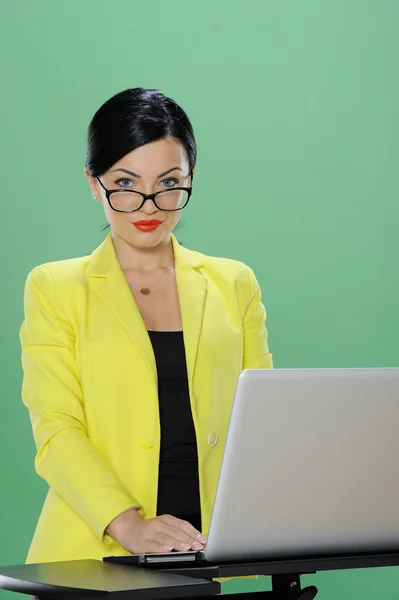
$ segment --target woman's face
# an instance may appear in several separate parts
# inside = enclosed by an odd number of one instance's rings
[[[128,190],[151,194],[176,187],[190,187],[191,179],[189,166],[183,145],[169,137],[145,145],[126,155],[99,178],[103,186],[108,190]],[[99,182],[86,172],[92,192],[98,201],[102,202],[105,214],[113,235],[122,238],[125,242],[138,248],[153,248],[170,240],[170,234],[179,222],[181,211],[171,212],[159,210],[152,200],[148,199],[142,207],[134,212],[118,212],[112,209]],[[111,203],[117,208],[126,210],[139,205],[144,198],[135,194],[124,194],[119,192],[111,195]],[[179,191],[174,193],[161,194],[155,198],[165,207],[174,207],[174,199],[178,197]],[[149,221],[156,221],[152,225]]]

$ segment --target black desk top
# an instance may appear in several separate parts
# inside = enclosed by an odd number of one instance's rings
[[[95,600],[108,598],[114,600],[125,598],[147,600],[214,595],[220,593],[220,583],[200,578],[191,578],[186,576],[144,569],[137,567],[108,564],[93,560],[74,561],[14,566],[6,567],[0,567],[0,588],[16,592],[51,598]]]
[[[287,575],[311,573],[322,570],[333,570],[393,566],[399,566],[399,553],[389,553],[289,559],[212,564],[202,566],[170,564],[166,565],[138,566],[133,565],[134,556],[120,557],[108,557],[103,561],[85,560],[4,567],[0,567],[0,588],[12,591],[48,598],[64,600],[126,600],[162,600],[174,598],[212,596],[220,593],[222,585],[211,578],[240,577],[251,575],[270,575],[274,578],[283,578]]]

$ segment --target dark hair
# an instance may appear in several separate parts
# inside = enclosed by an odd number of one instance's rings
[[[123,91],[115,95],[103,104],[95,114],[88,128],[87,151],[87,157],[86,166],[90,175],[94,177],[101,176],[113,165],[127,154],[144,145],[170,136],[180,142],[185,150],[191,171],[195,167],[197,152],[196,143],[192,126],[188,117],[182,108],[173,100],[154,89],[133,88]]]

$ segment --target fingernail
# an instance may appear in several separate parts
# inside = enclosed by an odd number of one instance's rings
[[[206,539],[200,534],[199,534],[196,536],[200,543],[204,544],[206,543]]]
[[[196,550],[200,550],[203,549],[203,545],[197,542],[194,542],[192,545],[192,549]]]
[[[191,547],[190,544],[185,543],[181,543],[181,547],[187,550]]]
[[[164,548],[169,551],[172,551],[173,550],[173,546],[165,545]]]

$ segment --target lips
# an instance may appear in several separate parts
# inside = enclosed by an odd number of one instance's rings
[[[139,220],[141,221],[136,221],[132,223],[138,230],[143,231],[153,231],[159,227],[162,223],[162,221],[158,220]]]
[[[162,221],[153,219],[154,220],[142,220],[136,221],[132,224],[139,225],[153,225],[157,224],[158,225],[162,223]]]

